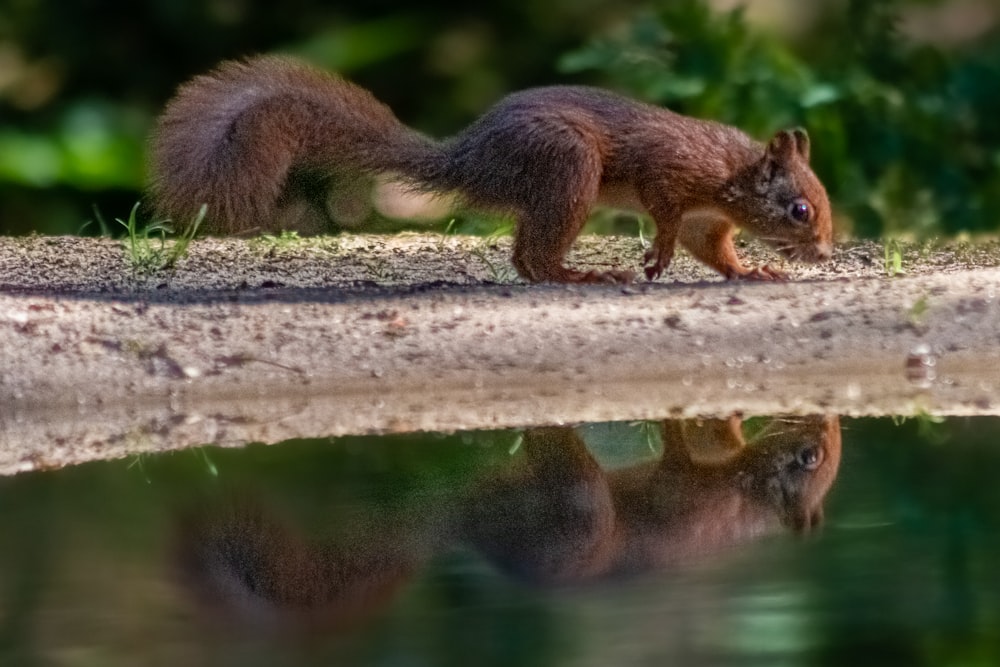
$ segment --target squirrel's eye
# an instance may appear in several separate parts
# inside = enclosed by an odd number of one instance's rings
[[[807,222],[811,217],[811,208],[808,202],[802,199],[796,199],[789,205],[788,213],[791,218],[799,222]]]
[[[799,450],[796,455],[796,463],[802,468],[806,470],[815,470],[822,462],[823,457],[821,448],[814,446],[810,446]]]

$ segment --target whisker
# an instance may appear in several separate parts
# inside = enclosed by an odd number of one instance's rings
[[[781,434],[781,432],[774,432],[779,421],[775,420],[768,423],[749,440],[748,439],[747,444],[751,444],[759,441],[765,438]]]

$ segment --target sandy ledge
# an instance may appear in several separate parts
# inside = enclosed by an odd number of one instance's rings
[[[356,236],[303,240],[199,240],[173,270],[137,270],[120,241],[72,238],[0,238],[0,474],[207,443],[230,444],[346,434],[527,426],[532,424],[710,415],[832,412],[844,415],[915,414],[1000,414],[1000,244],[905,247],[902,277],[887,278],[880,244],[845,244],[832,264],[791,268],[794,280],[786,283],[724,283],[684,256],[660,282],[621,287],[526,286],[515,281],[508,260],[509,240],[409,234],[398,236]],[[572,257],[577,264],[636,268],[642,251],[636,238],[585,237]],[[744,252],[773,262],[771,253],[749,244]]]

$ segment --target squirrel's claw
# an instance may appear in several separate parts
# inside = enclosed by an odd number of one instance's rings
[[[661,276],[664,270],[669,264],[672,258],[672,250],[669,251],[658,248],[655,245],[644,253],[643,262],[645,266],[644,271],[646,278],[651,281],[656,279]]]

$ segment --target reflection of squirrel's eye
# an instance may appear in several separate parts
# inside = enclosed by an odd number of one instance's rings
[[[822,450],[816,446],[802,448],[796,455],[796,463],[806,470],[813,470],[817,468],[822,461]]]
[[[801,199],[797,199],[791,203],[788,210],[789,216],[799,222],[807,222],[811,216],[811,210],[809,204],[805,201]]]

